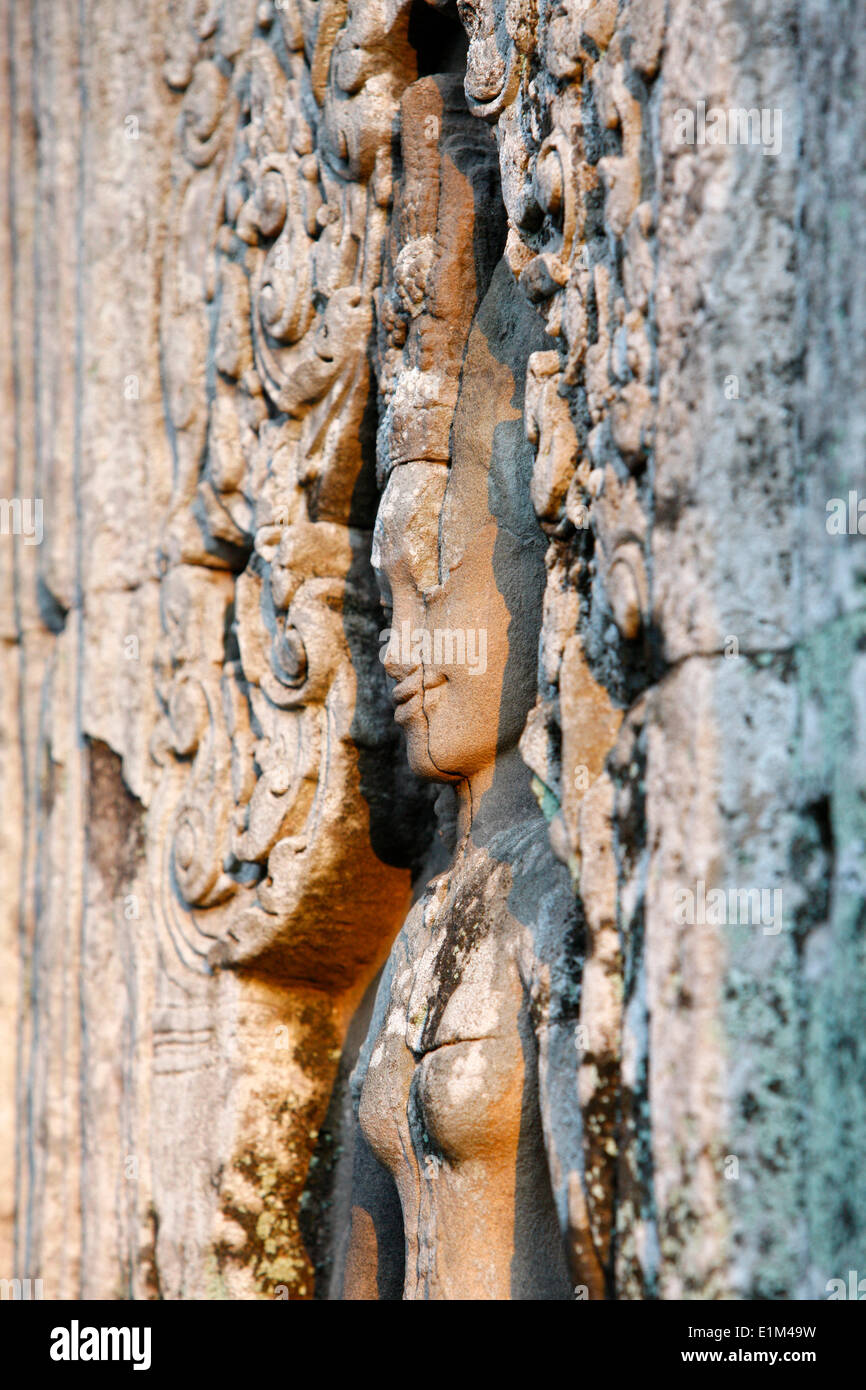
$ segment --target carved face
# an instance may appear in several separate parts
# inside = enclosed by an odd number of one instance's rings
[[[489,326],[507,307],[513,284],[506,268],[496,274],[470,334],[451,436],[451,467],[419,460],[393,468],[377,517],[373,559],[390,623],[380,642],[386,671],[395,682],[396,719],[406,732],[410,765],[420,775],[442,781],[472,777],[518,740],[534,698],[543,570],[541,536],[531,510],[526,481],[532,460],[523,433],[519,396],[519,347],[488,336]]]
[[[379,513],[376,557],[383,599],[390,614],[389,639],[382,649],[387,674],[394,680],[395,718],[406,734],[409,762],[415,773],[440,781],[464,777],[493,761],[497,752],[499,704],[509,615],[495,584],[492,561],[496,526],[487,526],[471,556],[464,554],[440,584],[439,526],[449,474],[443,465],[412,463],[393,470]]]

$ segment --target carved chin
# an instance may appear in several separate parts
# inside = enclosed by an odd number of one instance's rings
[[[407,759],[414,774],[427,780],[446,782],[460,780],[455,776],[443,771],[435,765],[430,756],[428,722],[423,713],[419,712],[414,718],[400,722],[403,728],[407,744]]]

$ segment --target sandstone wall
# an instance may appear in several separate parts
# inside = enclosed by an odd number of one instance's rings
[[[569,1133],[556,1192],[575,1282],[597,1298],[816,1298],[858,1261],[864,1235],[866,824],[866,506],[864,405],[863,58],[860,1],[462,0],[459,7],[402,0],[87,1],[75,6],[2,3],[2,391],[7,444],[0,461],[2,499],[41,499],[44,535],[0,536],[0,776],[2,780],[0,1274],[43,1279],[49,1298],[338,1298],[348,1210],[352,1115],[347,1080],[370,1018],[375,978],[420,887],[449,864],[448,804],[411,772],[388,702],[371,549],[387,470],[419,457],[446,462],[470,320],[500,253],[537,318],[523,334],[522,428],[536,458],[522,512],[546,534],[546,574],[535,700],[519,745],[548,825],[550,872],[566,865],[575,899],[570,983],[542,1089],[545,1132]],[[682,115],[700,107],[770,112],[781,144],[682,142]],[[683,904],[729,888],[768,894],[773,920],[689,922]],[[846,502],[844,535],[827,518],[831,498]],[[472,222],[472,275],[458,233]]]

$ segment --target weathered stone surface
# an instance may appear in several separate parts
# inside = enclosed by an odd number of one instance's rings
[[[0,467],[0,884],[0,1276],[43,1278],[47,1297],[817,1298],[863,1254],[866,673],[864,669],[864,146],[862,4],[546,0],[222,0],[0,5],[3,337],[0,382],[8,439]],[[696,132],[716,107],[725,138]]]

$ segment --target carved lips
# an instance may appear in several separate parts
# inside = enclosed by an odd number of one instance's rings
[[[421,711],[424,701],[424,696],[445,683],[448,678],[440,672],[429,673],[426,678],[423,668],[418,667],[406,678],[397,685],[392,692],[391,697],[395,707],[395,721],[402,725],[407,723]]]

